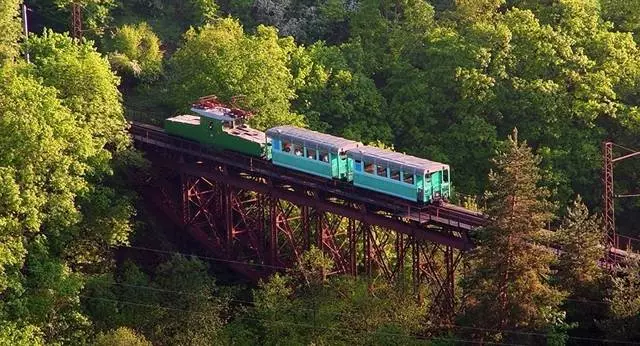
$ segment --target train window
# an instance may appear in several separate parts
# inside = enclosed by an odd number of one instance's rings
[[[445,183],[449,182],[449,171],[450,170],[446,169],[444,170],[443,171],[443,182]]]
[[[355,171],[360,172],[362,171],[362,161],[360,160],[355,160]]]
[[[377,174],[378,176],[387,177],[387,167],[382,165],[376,165],[377,169]]]
[[[414,174],[404,173],[403,171],[403,179],[404,183],[405,183],[413,185],[414,183]]]
[[[293,143],[292,149],[295,156],[303,156],[304,151],[304,147],[302,143]]]
[[[325,162],[329,163],[329,155],[328,151],[324,149],[321,149],[318,151],[319,155],[319,160]]]
[[[397,181],[400,181],[400,170],[398,169],[390,169],[390,178]]]
[[[232,125],[234,125],[232,121],[225,121],[223,122],[223,126],[224,128],[228,128],[230,129],[235,127]]]
[[[425,179],[426,183],[430,183],[431,181],[431,174],[428,173],[425,175]]]
[[[375,167],[373,163],[365,161],[364,166],[365,173],[366,172],[372,174],[374,174],[375,170]]]
[[[317,154],[316,149],[312,148],[307,148],[306,151],[306,157],[310,159],[316,160],[317,159],[316,154]]]
[[[283,141],[283,149],[282,149],[284,152],[291,153],[292,145],[290,141],[284,140]]]

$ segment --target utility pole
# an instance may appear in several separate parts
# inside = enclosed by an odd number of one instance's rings
[[[613,174],[613,149],[612,151],[613,143],[611,142],[603,142],[603,157],[604,161],[603,174],[603,185],[604,189],[603,193],[604,211],[603,216],[604,220],[605,234],[607,238],[607,244],[611,246],[616,247],[615,237],[616,239],[615,221],[614,198],[614,194],[613,189],[614,185]],[[607,250],[607,256],[609,256],[610,251]]]
[[[603,186],[604,224],[608,245],[615,248],[619,248],[618,239],[615,226],[615,218],[614,197],[635,197],[639,196],[638,194],[616,195],[614,193],[614,178],[613,163],[629,158],[639,156],[640,152],[629,148],[626,148],[609,141],[605,141],[603,144],[603,158],[604,162],[603,169]],[[613,159],[613,146],[619,147],[631,153]],[[612,261],[611,255],[609,250],[607,254],[609,260]]]
[[[27,6],[23,2],[21,7],[22,11],[23,29],[23,30],[25,42],[29,41],[28,40],[28,31],[27,10]],[[30,62],[30,58],[28,50],[28,45],[25,45],[25,58],[28,64]]]
[[[71,33],[73,38],[80,40],[82,37],[82,21],[81,6],[79,3],[75,2],[73,3],[72,4],[72,31]]]

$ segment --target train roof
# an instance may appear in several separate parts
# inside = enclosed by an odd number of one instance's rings
[[[200,125],[200,118],[199,116],[189,115],[179,115],[169,118],[167,118],[166,121],[183,123],[191,125]]]
[[[267,130],[266,134],[271,137],[284,138],[288,138],[294,141],[297,140],[308,143],[312,143],[326,147],[333,151],[345,151],[363,145],[359,142],[306,129],[288,125],[285,125],[272,128]]]
[[[265,133],[255,129],[253,129],[245,125],[240,125],[242,126],[237,126],[233,128],[223,128],[223,131],[228,134],[231,135],[242,138],[242,139],[263,145],[266,141]]]
[[[430,172],[442,170],[444,168],[448,169],[449,165],[413,156],[400,153],[371,146],[362,146],[357,148],[349,150],[347,153],[351,158],[361,158],[365,160],[368,159],[373,161],[390,163],[390,165],[404,167],[412,168],[420,172]]]
[[[201,116],[218,120],[226,122],[230,122],[238,119],[231,112],[230,108],[221,107],[205,108],[201,108],[191,107],[191,111]]]

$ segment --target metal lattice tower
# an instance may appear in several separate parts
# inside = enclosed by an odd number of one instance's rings
[[[73,38],[80,40],[82,37],[82,22],[81,7],[79,3],[74,2],[72,5],[72,20],[71,27],[72,25],[72,30],[71,34]]]
[[[613,142],[603,142],[603,158],[604,162],[603,167],[603,185],[604,189],[603,191],[604,213],[604,225],[607,238],[607,243],[611,246],[616,247],[615,215],[614,202],[614,194],[613,190],[614,186],[613,173]]]

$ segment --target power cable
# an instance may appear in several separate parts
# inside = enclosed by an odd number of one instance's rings
[[[129,248],[134,249],[154,252],[168,254],[188,256],[200,258],[212,261],[252,266],[267,268],[282,270],[287,270],[291,269],[291,268],[266,264],[256,263],[249,263],[240,261],[204,256],[199,255],[182,253],[178,252],[156,249],[137,246],[121,245],[120,248]]]
[[[632,153],[640,152],[640,150],[637,150],[633,149],[617,144],[613,142],[611,142],[612,144],[613,145],[626,150]]]
[[[100,280],[101,282],[113,285],[171,293],[217,300],[218,302],[225,301],[246,304],[250,308],[255,309],[255,302],[251,301],[228,298],[218,296],[202,294],[196,294],[184,291],[172,290],[153,287],[146,285],[137,285],[121,283],[108,280]],[[530,332],[501,329],[496,329],[476,327],[464,326],[453,324],[441,324],[440,327],[484,331],[500,332],[510,334],[518,335],[541,336],[547,336],[547,334],[535,332]],[[99,297],[95,297],[83,295],[78,296],[99,300],[116,301],[126,303],[130,303],[135,305],[182,311],[189,312],[200,313],[196,311],[186,309],[172,308],[147,304],[130,302],[122,300]],[[588,338],[589,337],[566,336],[570,339],[588,341],[611,342],[625,344],[639,344],[637,343],[620,340]],[[346,313],[326,311],[324,313],[336,316],[341,316],[352,317],[353,315]],[[306,311],[315,312],[315,309],[300,307],[295,307],[291,310],[300,311]],[[590,302],[602,304],[607,304],[606,302],[602,302],[586,300],[570,299],[566,299],[581,302]],[[34,272],[40,272],[32,269],[27,269],[27,271]],[[242,317],[250,320],[251,318]]]
[[[241,319],[285,325],[319,329],[326,329],[338,331],[347,331],[361,334],[382,335],[421,340],[445,340],[471,343],[475,343],[476,341],[468,339],[436,338],[431,338],[394,333],[383,332],[359,331],[354,329],[323,326],[309,324],[270,320],[250,317],[243,317]],[[141,303],[122,300],[82,295],[78,296],[88,299],[120,303],[149,308],[193,313],[198,314],[205,314],[205,312],[195,311],[188,309],[184,309],[155,305]],[[486,344],[501,345],[509,345],[520,346],[521,344],[504,343],[496,342],[485,342]]]

